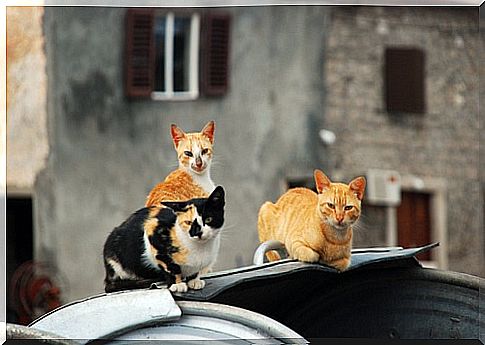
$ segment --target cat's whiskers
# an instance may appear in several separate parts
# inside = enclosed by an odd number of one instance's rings
[[[369,224],[369,219],[371,218],[364,214],[361,214],[359,218],[352,226],[353,230],[359,231],[360,232],[364,232],[371,231],[371,227]]]
[[[227,233],[224,237],[221,233],[220,239],[221,237],[221,247],[225,247],[224,248],[221,252],[226,251],[236,252],[241,249],[240,248],[235,240],[229,236],[227,236]]]
[[[224,230],[228,229],[232,229],[237,226],[237,223],[232,223],[234,224],[224,224],[223,228]]]
[[[220,237],[222,241],[227,242],[227,241],[232,242],[233,240],[233,234],[235,234],[237,229],[237,224],[233,224],[226,226],[225,224],[220,233]]]
[[[227,233],[225,234],[233,232],[236,228],[237,224],[232,224],[230,225],[224,225],[222,229],[221,228],[221,233]]]
[[[177,169],[179,166],[179,164],[175,163],[172,163],[164,165],[171,170]]]
[[[224,165],[226,164],[222,161],[213,157],[211,161],[211,166],[222,167],[226,166]]]

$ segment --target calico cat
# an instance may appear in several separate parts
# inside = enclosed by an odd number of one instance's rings
[[[220,244],[220,231],[224,222],[225,193],[223,187],[219,186],[206,198],[196,198],[188,201],[174,202],[164,202],[159,205],[143,208],[135,212],[124,222],[112,231],[105,242],[103,255],[106,273],[105,288],[107,292],[116,290],[117,285],[123,285],[130,286],[130,282],[139,282],[145,280],[165,281],[172,292],[186,292],[188,288],[195,289],[202,289],[206,283],[199,277],[210,270],[216,259]]]
[[[215,186],[210,176],[210,167],[213,155],[213,150],[215,126],[214,121],[211,121],[204,126],[201,132],[190,133],[186,133],[175,125],[171,124],[171,134],[178,158],[179,164],[179,168],[168,175],[164,181],[156,185],[151,191],[147,197],[145,206],[151,206],[167,200],[174,201],[179,201],[188,200],[194,198],[206,197],[214,190]]]
[[[315,170],[314,177],[318,194],[306,188],[297,188],[291,189],[281,196],[275,204],[267,202],[261,206],[258,218],[258,229],[260,242],[264,242],[271,239],[282,242],[285,246],[290,257],[305,262],[321,262],[342,271],[346,269],[350,263],[352,240],[352,226],[360,216],[361,210],[361,203],[364,193],[366,182],[364,177],[357,177],[347,185],[342,183],[332,183],[322,171]],[[271,251],[266,254],[270,261],[278,260],[279,256],[276,252]]]

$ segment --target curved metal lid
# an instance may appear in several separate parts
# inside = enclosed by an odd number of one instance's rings
[[[59,335],[65,338],[79,340],[82,344],[92,339],[109,338],[132,329],[138,324],[152,324],[158,322],[175,320],[179,319],[182,313],[167,289],[155,289],[153,290],[136,290],[99,295],[65,305],[45,315],[31,323],[29,327]]]
[[[295,332],[287,327],[263,315],[237,307],[205,302],[177,302],[182,311],[182,316],[179,320],[146,327],[141,326],[137,329],[117,337],[113,345],[130,344],[137,340],[153,340],[175,342],[179,344],[198,344],[202,342],[213,344],[229,344],[233,345],[246,344],[263,344],[267,345],[278,344],[304,344],[309,343]]]
[[[280,344],[284,343],[299,344],[308,343],[302,337],[289,328],[270,318],[257,313],[236,307],[205,302],[175,302],[167,288],[154,289],[135,290],[98,295],[65,305],[33,322],[29,327],[33,329],[52,333],[68,339],[73,339],[84,345],[92,340],[104,339],[107,344],[130,344],[135,340],[164,340],[187,344],[204,340],[216,341],[220,343],[241,344],[262,342],[266,344]]]

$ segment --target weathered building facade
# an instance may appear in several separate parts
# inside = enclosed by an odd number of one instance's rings
[[[8,120],[7,125],[8,147],[7,184],[10,188],[9,193],[31,193],[36,176],[44,167],[48,152],[48,147],[46,98],[47,92],[46,57],[44,48],[43,25],[43,7],[8,7],[7,12],[7,58],[8,62],[7,69],[8,86],[7,91],[7,106]]]
[[[447,269],[485,275],[483,251],[484,245],[483,225],[480,219],[483,209],[480,196],[483,191],[480,179],[479,148],[480,135],[478,102],[479,96],[478,72],[480,57],[479,25],[477,9],[449,8],[338,7],[332,10],[325,60],[326,92],[325,127],[335,132],[337,140],[328,153],[333,161],[334,173],[345,178],[364,173],[373,168],[395,170],[401,175],[403,192],[416,196],[420,194],[428,197],[428,215],[432,240],[442,242],[433,261],[437,261],[440,254]],[[421,113],[391,112],[386,108],[386,50],[409,48],[420,51],[424,59],[423,92],[425,108]],[[387,245],[386,236],[384,207],[372,207],[364,217],[362,231],[356,233],[356,240],[366,244]]]
[[[445,200],[449,269],[482,274],[478,255],[480,231],[478,193],[478,81],[474,66],[477,62],[476,10],[442,10],[437,17],[426,10],[308,6],[218,8],[230,16],[229,89],[223,96],[211,97],[201,95],[190,100],[129,99],[124,95],[126,8],[76,8],[50,7],[44,9],[43,30],[47,80],[46,104],[48,156],[31,189],[34,206],[34,258],[52,263],[69,281],[69,300],[103,291],[102,246],[109,232],[135,210],[143,206],[148,191],[178,165],[168,129],[173,122],[188,131],[200,130],[209,119],[216,121],[215,154],[212,175],[215,182],[224,186],[227,192],[226,227],[222,236],[222,246],[216,270],[250,264],[254,250],[258,243],[256,225],[258,208],[266,199],[275,201],[291,182],[310,177],[314,168],[322,168],[333,178],[347,180],[372,168],[399,170],[406,184],[413,184],[413,175],[421,178],[429,188],[437,188]],[[382,47],[396,43],[419,45],[427,49],[427,113],[419,116],[389,116],[382,107],[381,80]],[[380,208],[369,204],[361,228],[356,235],[356,246],[385,246],[385,217]],[[318,135],[321,128],[332,130],[338,139],[332,146],[325,146]],[[454,28],[454,35],[442,33],[447,22]],[[410,21],[417,16],[424,27],[416,27]],[[12,132],[9,142],[17,140]],[[378,21],[389,16],[390,22]]]
[[[215,155],[212,173],[214,183],[224,185],[227,193],[226,222],[217,269],[250,264],[257,242],[256,220],[259,207],[266,199],[275,199],[280,191],[280,181],[290,174],[302,174],[321,164],[318,139],[311,136],[311,129],[320,126],[323,104],[322,56],[325,42],[325,31],[313,28],[326,26],[327,8],[310,8],[269,7],[265,8],[238,8],[223,10],[231,14],[230,61],[230,90],[222,97],[213,98],[203,97],[190,101],[129,100],[125,97],[123,84],[126,8],[47,8],[44,23],[49,80],[48,106],[51,150],[46,168],[37,180],[36,191],[39,195],[37,213],[38,229],[35,244],[37,257],[53,261],[69,278],[72,299],[103,289],[102,245],[108,233],[131,213],[142,206],[150,189],[178,165],[170,134],[170,124],[175,123],[187,131],[199,131],[210,119],[216,122]]]

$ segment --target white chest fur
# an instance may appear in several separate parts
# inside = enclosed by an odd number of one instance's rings
[[[194,275],[207,268],[211,268],[215,261],[216,261],[220,246],[220,233],[208,241],[201,243],[197,241],[194,241],[188,237],[187,233],[182,230],[177,226],[176,232],[181,244],[186,248],[188,253],[186,259],[186,263],[180,266],[182,271],[182,276],[186,277]],[[142,259],[146,265],[158,269],[158,265],[156,260],[151,252],[151,246],[145,233],[144,237],[145,247],[145,251]]]
[[[177,234],[179,239],[188,251],[185,264],[181,265],[182,275],[184,278],[198,273],[203,270],[211,267],[216,260],[219,251],[220,243],[220,234],[205,242],[193,241],[192,239],[188,238],[186,233],[182,233],[182,230],[177,229]]]
[[[191,175],[195,183],[199,184],[209,195],[215,188],[215,186],[213,182],[210,177],[210,175],[208,171],[206,171],[202,174],[197,174],[193,172],[190,172]]]

